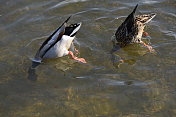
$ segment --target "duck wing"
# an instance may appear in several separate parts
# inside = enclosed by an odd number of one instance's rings
[[[131,36],[132,36],[134,35],[136,31],[135,32],[136,28],[135,21],[135,17],[134,15],[136,10],[138,6],[138,4],[137,4],[131,14],[129,15],[128,16],[125,20],[118,28],[115,34],[116,38],[117,41],[119,42],[128,43],[130,40]]]
[[[131,14],[125,19],[124,23],[126,27],[127,31],[126,30],[127,34],[125,35],[127,35],[133,32],[132,30],[134,26],[135,22],[135,16],[134,15],[136,10],[138,6],[138,4],[137,4]]]

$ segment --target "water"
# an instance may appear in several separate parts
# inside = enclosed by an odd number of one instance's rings
[[[13,116],[14,117],[46,117],[50,116],[55,117],[84,117],[88,116],[92,117],[96,116],[103,117],[115,117],[158,116],[163,117],[176,115],[176,92],[175,88],[176,82],[176,46],[176,2],[173,0],[162,0],[158,1],[146,0],[123,1],[109,0],[67,0],[63,1],[54,0],[50,1],[44,0],[33,1],[29,0],[24,1],[20,0],[0,0],[0,50],[1,54],[0,59],[0,116],[5,117]],[[28,70],[32,64],[31,58],[33,58],[37,50],[43,41],[67,18],[72,14],[74,15],[70,21],[72,23],[79,22],[83,23],[81,28],[77,35],[76,41],[76,46],[80,52],[79,56],[86,59],[87,64],[81,64],[74,61],[68,56],[56,59],[47,59],[35,69],[37,77],[36,81],[27,80],[28,74]],[[143,46],[136,44],[118,50],[111,54],[112,46],[111,38],[118,27],[132,10],[137,3],[139,4],[136,14],[157,12],[157,16],[148,25],[145,29],[151,37],[150,44],[157,52],[157,54],[152,54]],[[117,68],[121,57],[126,62]],[[148,42],[144,37],[143,41]]]

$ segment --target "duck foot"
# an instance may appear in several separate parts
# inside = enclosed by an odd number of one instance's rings
[[[124,60],[120,59],[119,61],[121,62],[118,64],[118,68],[120,68],[120,65],[124,63]]]
[[[74,60],[84,63],[87,63],[84,58],[79,58],[74,55],[70,50],[69,53],[72,57]]]
[[[151,38],[149,34],[143,30],[143,36],[150,41],[147,43],[151,44],[150,43]]]
[[[148,49],[151,53],[155,53],[156,51],[151,47],[153,46],[148,45],[142,41],[142,43],[145,47],[149,48]]]
[[[72,41],[71,48],[72,50],[75,54],[79,54],[79,52],[74,45]]]
[[[148,33],[144,31],[143,30],[143,35],[146,37],[150,37]]]

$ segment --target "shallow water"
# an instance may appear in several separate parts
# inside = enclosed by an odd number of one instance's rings
[[[24,1],[20,0],[0,0],[0,50],[1,54],[0,59],[0,116],[5,117],[13,116],[14,117],[51,117],[69,117],[88,116],[113,117],[118,116],[125,117],[148,116],[158,116],[163,117],[176,115],[176,92],[175,88],[176,84],[176,46],[176,2],[173,0],[162,0],[158,1],[146,0],[123,1],[109,0],[54,0],[50,1],[44,0],[33,1],[29,0]],[[83,23],[81,28],[77,35],[75,43],[80,52],[79,56],[86,59],[87,64],[81,64],[72,60],[70,56],[66,56],[58,59],[48,59],[36,68],[37,81],[32,81],[28,79],[28,70],[32,64],[31,59],[35,54],[42,42],[67,18],[72,14],[75,15],[71,18],[70,23],[81,22]],[[151,36],[150,45],[158,52],[155,54],[151,53],[144,47],[138,44],[130,45],[111,54],[112,47],[113,48],[111,39],[117,28],[138,2],[139,6],[136,14],[157,12],[157,15],[148,25],[145,30]],[[117,68],[121,57],[126,62]],[[148,42],[144,37],[143,41]]]

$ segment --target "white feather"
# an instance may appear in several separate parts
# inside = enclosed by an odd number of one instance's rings
[[[69,52],[68,49],[69,49],[74,38],[75,37],[66,36],[68,35],[63,35],[60,41],[59,41],[51,48],[49,50],[44,56],[44,58],[54,58],[61,57],[69,54],[67,53]],[[49,44],[51,43],[45,45],[46,47],[47,49],[50,45]],[[45,47],[44,47],[41,51],[45,48]]]

